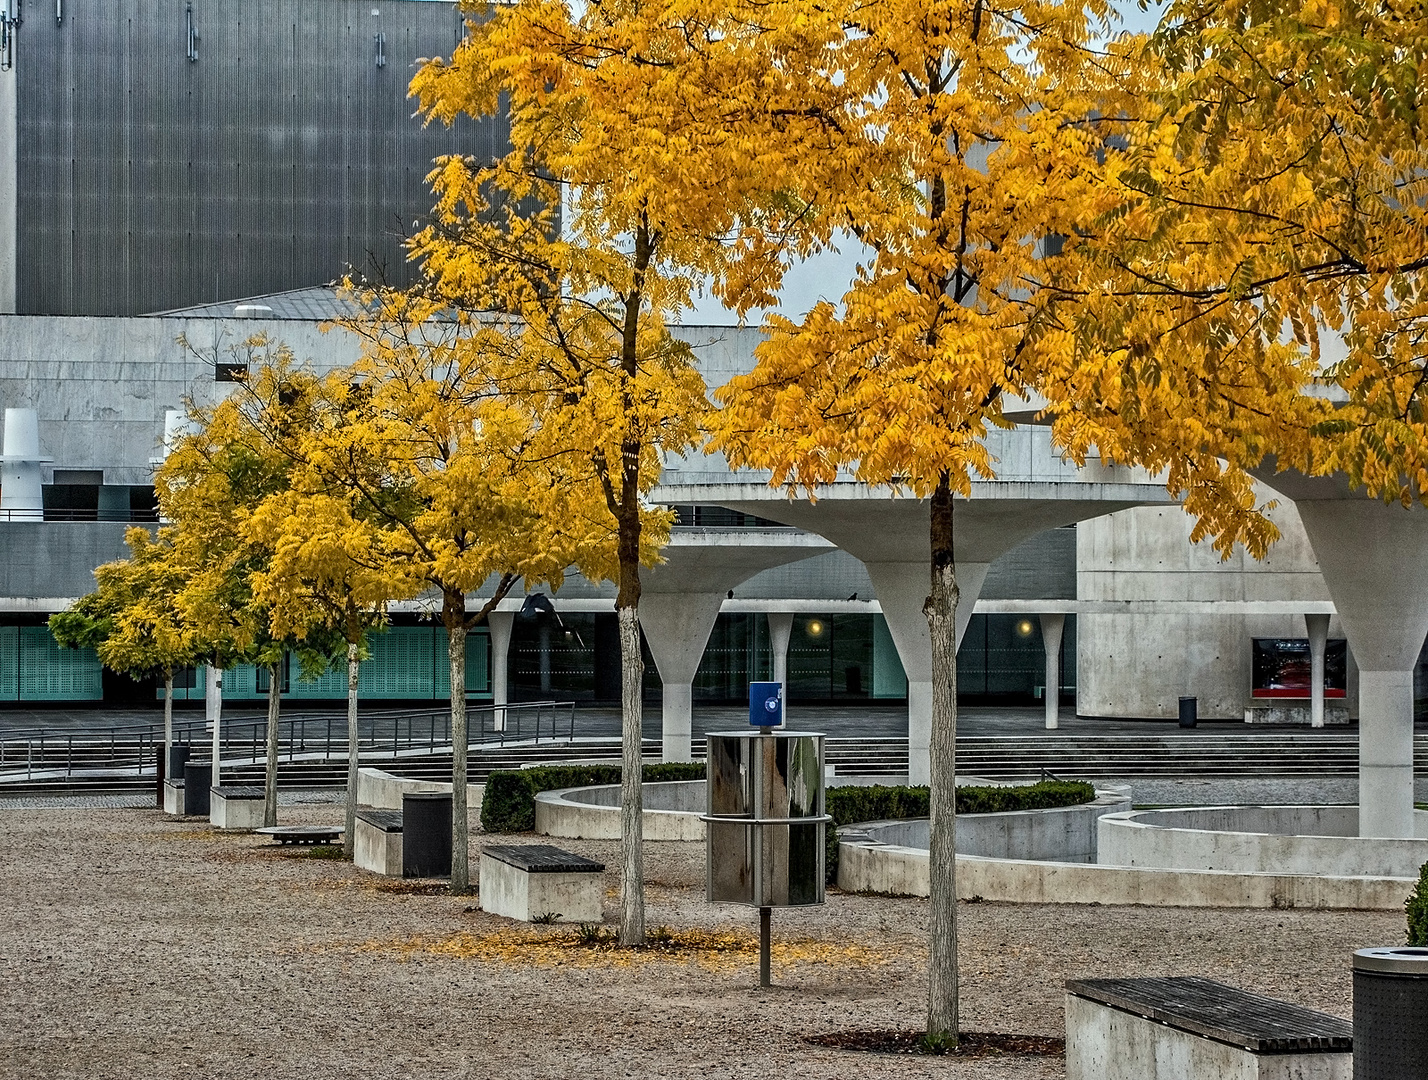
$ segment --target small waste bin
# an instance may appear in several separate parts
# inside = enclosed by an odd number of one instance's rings
[[[1428,948],[1404,946],[1358,950],[1353,956],[1353,1075],[1356,1080],[1421,1080],[1428,1075]]]
[[[450,793],[407,793],[403,797],[402,842],[402,873],[404,878],[450,877],[452,867],[453,799]]]
[[[1198,720],[1198,698],[1191,696],[1181,696],[1179,700],[1179,727],[1184,728],[1195,728]]]
[[[191,745],[183,743],[175,743],[169,746],[166,776],[173,780],[183,779],[185,775],[185,767],[191,752]]]
[[[212,769],[211,764],[187,761],[184,768],[184,815],[189,816],[208,816],[210,812],[210,789],[212,781]]]

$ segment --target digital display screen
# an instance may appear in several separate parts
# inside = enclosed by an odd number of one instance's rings
[[[1311,658],[1308,639],[1292,638],[1255,638],[1252,642],[1252,697],[1309,698],[1311,694]],[[1347,688],[1347,648],[1345,639],[1331,639],[1327,642],[1325,660],[1325,698],[1345,698]]]

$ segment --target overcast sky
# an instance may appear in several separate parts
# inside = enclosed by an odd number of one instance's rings
[[[821,299],[838,300],[850,284],[861,246],[852,240],[839,244],[839,252],[822,254],[799,265],[786,277],[779,310],[789,318],[798,319]],[[735,325],[738,318],[714,298],[706,296],[697,303],[694,311],[685,315],[683,322],[688,325]],[[1115,6],[1121,10],[1125,29],[1130,32],[1147,32],[1155,27],[1160,5],[1154,4],[1146,11],[1140,11],[1134,1],[1118,0]],[[754,312],[747,317],[748,324],[756,325],[762,321],[762,312]]]

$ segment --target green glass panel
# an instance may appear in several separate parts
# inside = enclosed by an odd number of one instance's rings
[[[907,695],[907,679],[893,639],[884,616],[880,614],[873,616],[873,697],[878,698],[901,698]]]
[[[246,701],[266,697],[266,693],[260,693],[257,687],[257,671],[253,665],[240,664],[223,671],[223,700],[228,701]],[[195,696],[202,697],[202,690]]]
[[[433,697],[436,628],[427,626],[412,627],[392,627],[372,639],[372,657],[362,664],[359,679],[359,697],[366,699],[429,698]]]
[[[298,699],[326,699],[345,698],[347,693],[347,674],[345,662],[335,665],[316,678],[310,680],[302,677],[299,664],[294,659],[290,677],[290,697]]]
[[[61,649],[46,627],[19,627],[19,646],[18,699],[33,701],[77,701],[102,699],[102,670],[96,653],[89,649]]]
[[[16,700],[18,696],[19,676],[19,658],[18,654],[19,628],[14,626],[0,626],[0,700]]]

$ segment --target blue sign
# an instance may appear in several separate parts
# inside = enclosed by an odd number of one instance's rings
[[[783,725],[783,688],[780,682],[754,682],[749,684],[749,724],[754,727],[777,727]]]

